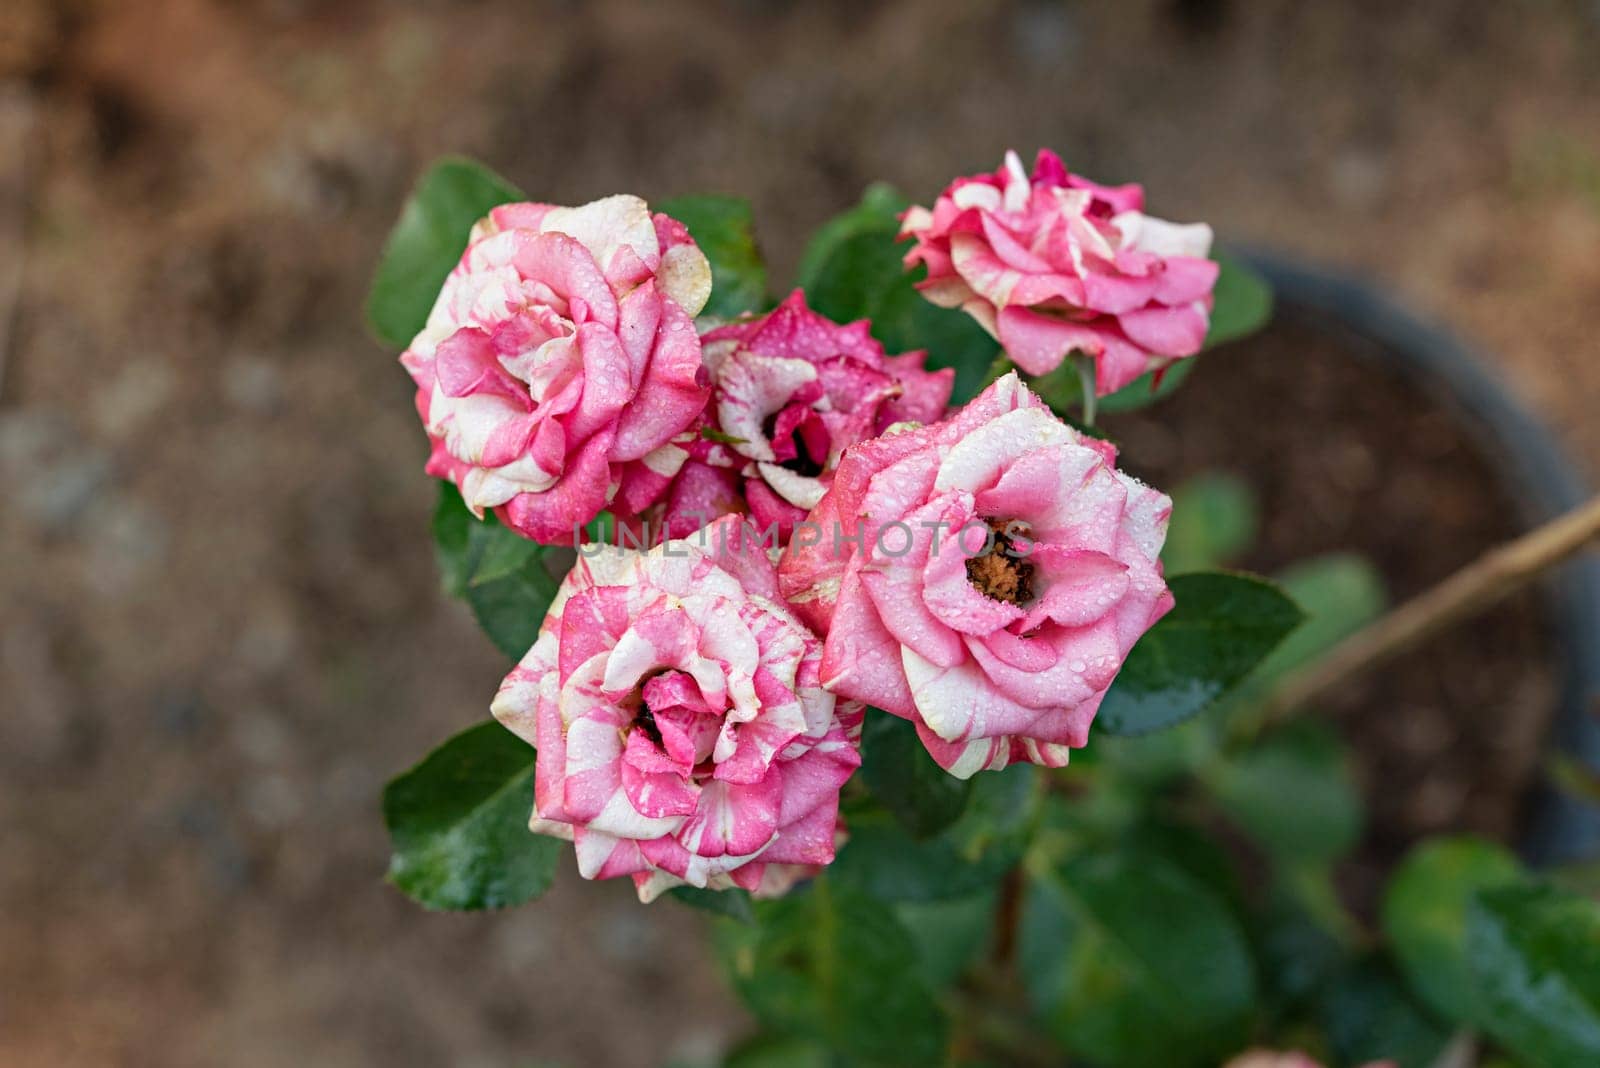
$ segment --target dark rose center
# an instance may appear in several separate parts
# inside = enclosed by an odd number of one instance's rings
[[[654,678],[667,672],[658,670],[646,674],[623,702],[623,708],[635,708],[635,713],[627,731],[637,729],[643,732],[650,741],[659,748],[663,746],[663,741],[659,726],[656,722],[654,714],[646,702],[643,695],[645,685]]]
[[[813,457],[807,445],[805,435],[797,428],[788,436],[795,448],[795,457],[780,462],[779,466],[807,477],[817,477],[823,473],[823,464]],[[763,433],[767,440],[775,445],[776,424],[779,413],[774,412],[763,421]]]
[[[1008,523],[991,520],[989,524],[992,534],[991,544],[985,552],[966,561],[967,575],[970,583],[987,598],[1023,607],[1033,599],[1033,564],[1017,555],[1011,538],[1005,533]]]

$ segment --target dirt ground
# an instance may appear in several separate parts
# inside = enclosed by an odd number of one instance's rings
[[[623,189],[653,197],[708,189],[749,195],[779,281],[793,269],[806,233],[881,176],[926,201],[951,176],[993,166],[1006,147],[1053,146],[1091,177],[1145,182],[1158,215],[1211,221],[1225,240],[1274,246],[1364,272],[1477,343],[1586,465],[1600,461],[1600,299],[1600,7],[1586,1],[1323,4],[1170,0],[1121,3],[736,0],[687,4],[226,0],[7,0],[0,16],[0,803],[0,1065],[633,1065],[715,1051],[744,1025],[707,966],[694,919],[668,903],[640,909],[623,886],[579,887],[571,872],[543,904],[506,915],[425,916],[380,882],[387,851],[376,800],[383,781],[449,732],[481,719],[505,664],[437,588],[425,528],[432,497],[406,377],[359,323],[367,275],[410,181],[433,155],[450,150],[480,156],[540,199],[574,203]]]

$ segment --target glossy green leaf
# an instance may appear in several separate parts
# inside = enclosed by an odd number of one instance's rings
[[[1236,685],[1293,630],[1302,618],[1299,608],[1282,592],[1265,580],[1240,574],[1209,572],[1175,576],[1169,582],[1176,606],[1137,642],[1104,700],[1095,722],[1099,729],[1110,734],[1138,734],[1171,726],[1201,711]]]
[[[1221,254],[1212,256],[1220,264],[1220,273],[1213,293],[1214,303],[1205,344],[1206,349],[1249,335],[1262,328],[1270,321],[1273,307],[1273,296],[1269,284],[1256,272],[1241,262]]]
[[[1204,886],[1168,862],[1143,853],[1095,852],[1045,870],[1031,870],[1018,939],[1020,969],[1032,1004],[1062,1046],[1091,1062],[1138,1068],[1178,1068],[1215,1065],[1242,1045],[1248,1034],[1256,993],[1253,968],[1244,934],[1230,910]]]
[[[1548,886],[1522,885],[1480,891],[1468,914],[1467,950],[1480,1026],[1520,1059],[1537,1068],[1575,1068],[1600,1064],[1600,902]]]
[[[886,186],[870,189],[862,204],[822,227],[806,252],[797,284],[806,290],[809,305],[818,312],[840,322],[869,318],[872,332],[891,354],[925,348],[930,368],[954,367],[957,375],[952,403],[967,401],[981,387],[998,349],[997,343],[969,316],[960,310],[939,308],[923,298],[913,284],[925,271],[907,272],[902,263],[905,247],[899,243],[897,213],[903,205]]]
[[[868,187],[857,205],[824,223],[808,242],[797,270],[797,285],[809,290],[821,281],[830,258],[845,240],[863,231],[876,232],[890,227],[898,231],[900,214],[909,206],[909,201],[889,183],[877,182]]]
[[[967,807],[956,822],[935,836],[919,839],[912,836],[888,812],[876,807],[849,813],[850,837],[829,871],[835,882],[856,888],[884,901],[929,901],[965,896],[992,885],[1021,858],[1036,816],[1040,793],[1038,769],[1031,765],[1015,765],[1001,771],[983,772],[975,776]]]
[[[1433,1068],[1451,1038],[1451,1031],[1437,1022],[1413,998],[1389,968],[1377,961],[1366,961],[1345,971],[1331,986],[1323,1001],[1321,1015],[1338,1064],[1354,1066],[1384,1062],[1399,1068]]]
[[[752,898],[746,891],[736,888],[717,890],[705,889],[689,886],[679,886],[668,891],[668,895],[682,903],[696,909],[746,923],[753,923],[755,918]]]
[[[527,828],[533,801],[535,750],[496,722],[488,721],[454,736],[409,771],[391,781],[384,791],[383,808],[393,850],[388,879],[408,896],[429,909],[475,910],[516,906],[541,895],[549,886],[566,843],[533,833]]]
[[[1467,912],[1474,895],[1480,890],[1514,884],[1525,878],[1519,861],[1499,844],[1469,836],[1458,836],[1425,842],[1409,854],[1391,879],[1382,902],[1382,925],[1406,979],[1418,996],[1445,1019],[1466,1024],[1476,1017],[1467,956]]]
[[[871,1063],[920,1066],[941,1062],[945,1038],[945,1020],[930,991],[918,976],[918,955],[914,942],[885,905],[823,876],[803,890],[758,906],[756,926],[721,923],[715,933],[719,954],[738,994],[764,1026],[779,1032],[818,1039],[830,1047]]]
[[[444,158],[433,165],[418,182],[389,237],[367,299],[368,324],[381,341],[396,348],[405,347],[422,328],[445,279],[466,248],[471,227],[497,205],[521,199],[522,195],[514,186],[478,163],[460,158]]]
[[[1347,853],[1359,838],[1362,820],[1361,800],[1351,774],[1348,754],[1338,736],[1321,724],[1301,721],[1273,733],[1215,767],[1207,779],[1221,809],[1274,859],[1285,864],[1327,864]]]
[[[869,709],[863,731],[861,774],[878,804],[890,812],[914,837],[925,837],[946,828],[961,815],[972,789],[973,780],[958,779],[940,768],[928,753],[911,722],[876,709]]]
[[[756,241],[751,206],[746,199],[720,195],[698,195],[669,199],[653,205],[654,209],[684,223],[711,264],[713,279],[712,293],[702,314],[730,318],[743,312],[760,310],[767,302],[767,270]]]
[[[451,484],[442,483],[432,526],[444,589],[467,602],[479,624],[497,648],[514,660],[519,660],[533,645],[550,603],[559,587],[559,581],[551,572],[550,563],[563,550],[542,546],[519,536],[488,515],[481,521],[472,516]]]
[[[1229,565],[1255,542],[1259,528],[1259,515],[1255,494],[1244,480],[1231,473],[1216,471],[1193,476],[1172,491],[1172,514],[1162,556],[1168,574],[1172,575]]]

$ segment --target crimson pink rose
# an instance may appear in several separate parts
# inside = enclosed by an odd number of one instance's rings
[[[840,788],[857,766],[862,706],[838,699],[820,685],[822,643],[782,604],[774,567],[749,526],[729,515],[711,524],[694,539],[669,542],[646,553],[601,546],[586,546],[553,602],[535,645],[504,682],[491,710],[502,723],[537,747],[533,830],[574,841],[580,873],[591,880],[631,875],[645,902],[677,884],[719,889],[735,886],[763,895],[777,894],[834,858]]]
[[[1054,767],[1066,764],[1070,748],[1083,746],[1097,708],[1135,641],[1173,605],[1159,562],[1171,500],[1115,469],[1115,449],[1064,424],[1011,372],[942,424],[889,433],[848,450],[826,495],[791,542],[780,567],[783,592],[799,615],[827,635],[821,676],[828,689],[911,720],[934,760],[957,777],[1023,760]]]
[[[623,510],[641,510],[658,497],[686,458],[684,431],[700,416],[707,394],[693,319],[710,295],[709,263],[679,222],[651,211],[638,197],[619,195],[574,208],[528,203],[502,205],[476,226],[459,264],[449,275],[425,326],[400,359],[418,385],[417,405],[434,447],[426,470],[455,483],[475,515],[492,508],[509,527],[539,542],[569,544],[578,528],[614,501]]]
[[[958,179],[937,199],[932,210],[914,206],[904,216],[902,233],[917,240],[905,258],[906,265],[927,264],[928,275],[918,286],[933,304],[964,309],[1000,341],[1010,359],[1027,374],[1042,375],[1054,370],[1071,351],[1094,358],[1097,394],[1106,395],[1200,350],[1205,339],[1218,267],[1208,256],[1213,235],[1206,224],[1179,225],[1142,214],[1143,192],[1139,185],[1103,187],[1070,173],[1056,154],[1041,149],[1030,178],[1013,152],[996,173]]]
[[[796,290],[770,313],[733,322],[702,335],[704,354],[712,389],[706,428],[669,493],[664,510],[667,536],[682,537],[714,516],[745,508],[759,530],[776,529],[780,545],[822,496],[845,449],[901,421],[929,422],[942,416],[953,386],[953,370],[926,371],[923,351],[888,356],[863,320],[842,326],[808,309],[802,291]]]

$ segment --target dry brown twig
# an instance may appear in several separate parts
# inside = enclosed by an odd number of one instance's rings
[[[1348,678],[1368,670],[1421,643],[1437,633],[1484,610],[1528,584],[1545,571],[1578,552],[1600,535],[1600,499],[1599,495],[1583,505],[1482,556],[1431,589],[1410,600],[1335,646],[1328,654],[1286,677],[1266,698],[1261,715],[1262,725],[1280,721]]]

